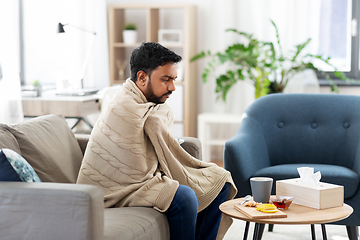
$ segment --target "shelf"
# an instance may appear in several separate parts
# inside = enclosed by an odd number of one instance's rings
[[[133,50],[143,42],[158,42],[162,45],[174,51],[178,54],[182,56],[181,76],[182,80],[175,81],[175,84],[178,88],[174,93],[172,97],[177,96],[177,98],[171,102],[173,106],[174,115],[177,116],[175,124],[182,125],[177,127],[183,131],[182,136],[197,137],[197,106],[193,103],[197,101],[197,84],[196,63],[190,63],[190,58],[197,53],[196,46],[197,42],[196,37],[197,33],[196,28],[196,6],[191,4],[116,4],[114,5],[109,5],[108,12],[109,53],[110,75],[110,85],[121,84],[126,81],[121,79],[127,79],[130,75],[129,59]],[[137,25],[138,34],[137,43],[131,44],[124,44],[122,33],[125,24],[131,22]],[[176,30],[181,30],[174,33],[180,33],[179,42],[170,42],[177,38],[168,37],[160,40],[158,36],[161,29]],[[119,69],[124,71],[124,75],[119,75]],[[170,99],[166,102],[170,103]]]
[[[130,47],[134,48],[140,45],[141,45],[141,43],[127,44],[120,42],[115,42],[114,44],[113,42],[113,47],[121,47],[125,48],[126,47]]]
[[[161,42],[159,43],[168,48],[180,48],[184,47],[184,44],[182,43],[161,43]]]
[[[141,45],[141,43],[127,44],[120,42],[115,42],[114,44],[113,42],[113,47],[125,48],[128,47],[134,48],[140,45]],[[159,43],[168,48],[180,48],[184,47],[184,44],[182,43]]]

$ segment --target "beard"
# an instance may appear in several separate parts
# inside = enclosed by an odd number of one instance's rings
[[[151,83],[151,79],[149,76],[149,81],[147,85],[146,96],[148,102],[152,102],[158,104],[163,104],[166,100],[163,101],[161,100],[164,96],[168,94],[172,94],[172,92],[170,91],[160,96],[161,97],[156,96],[153,90]]]

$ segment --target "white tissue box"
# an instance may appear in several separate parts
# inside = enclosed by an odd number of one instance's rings
[[[335,207],[342,206],[344,201],[344,187],[339,185],[332,184],[320,182],[321,187],[308,185],[306,184],[300,183],[300,178],[296,178],[294,179],[280,180],[276,181],[276,195],[281,196],[289,196],[294,197],[293,203],[317,209],[323,209]]]

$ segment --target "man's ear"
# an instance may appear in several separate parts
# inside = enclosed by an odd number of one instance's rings
[[[139,85],[144,87],[146,84],[148,77],[148,76],[145,72],[141,70],[142,71],[138,71],[137,74],[137,82],[139,82]]]

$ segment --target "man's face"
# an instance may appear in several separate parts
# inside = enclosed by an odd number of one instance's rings
[[[146,75],[146,81],[142,84],[140,88],[149,102],[153,102],[157,104],[164,103],[170,96],[173,91],[175,91],[175,86],[174,82],[177,77],[177,67],[176,63],[169,63],[163,66],[160,66],[153,70],[150,76]]]

